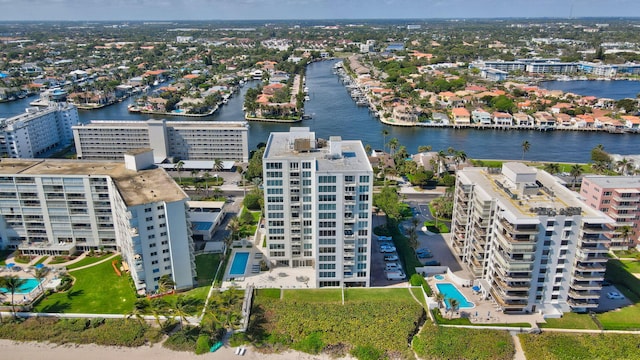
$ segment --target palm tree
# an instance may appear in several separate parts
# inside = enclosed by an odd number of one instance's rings
[[[178,162],[174,164],[174,168],[178,173],[180,183],[182,182],[181,179],[181,173],[180,173],[184,167],[184,162],[181,160],[178,161]]]
[[[211,177],[211,174],[207,171],[206,170],[203,174],[203,178],[205,179],[205,189],[206,195],[208,198],[209,194],[208,181]]]
[[[624,244],[628,243],[630,238],[634,235],[634,232],[632,227],[628,225],[623,225],[625,226],[618,227],[615,232],[619,235],[619,237],[623,239],[623,244]]]
[[[446,161],[447,157],[445,152],[444,150],[440,150],[436,155],[436,159],[438,170],[437,168],[437,173],[438,177],[444,172],[446,171]]]
[[[234,216],[229,222],[227,227],[230,232],[230,234],[231,238],[235,240],[238,237],[240,228],[240,222],[238,218]]]
[[[144,299],[139,299],[135,302],[134,307],[130,313],[126,316],[125,320],[127,320],[135,317],[138,321],[141,326],[144,322],[144,315],[149,307],[150,305],[148,300],[143,298]]]
[[[447,152],[450,155],[454,155],[456,152],[455,148],[451,147],[448,147]]]
[[[463,151],[461,150],[456,152],[454,158],[456,163],[456,167],[458,167],[459,164],[465,163],[467,159],[467,154]]]
[[[174,316],[178,317],[180,323],[180,327],[182,329],[183,321],[187,321],[187,318],[192,311],[194,310],[191,301],[183,295],[180,295],[176,300],[176,302],[173,308],[173,312]]]
[[[213,170],[218,171],[222,171],[224,167],[224,164],[222,160],[217,158],[215,160],[214,158],[214,163]]]
[[[42,286],[42,283],[46,277],[48,270],[46,267],[40,267],[42,268],[37,268],[35,271],[34,277],[38,280],[38,286],[41,292],[44,294],[44,290]]]
[[[443,293],[439,292],[434,295],[434,298],[437,303],[439,308],[441,308],[444,306],[445,302],[445,297]]]
[[[549,162],[544,165],[544,170],[550,174],[557,174],[559,171],[560,173],[560,167],[558,163],[553,163]]]
[[[15,310],[14,297],[15,292],[19,290],[21,286],[25,284],[27,280],[18,277],[14,275],[9,275],[11,276],[6,276],[0,279],[0,285],[8,291],[11,295],[11,300],[12,312],[14,319],[16,314]]]
[[[391,156],[394,154],[399,145],[399,141],[397,138],[393,138],[389,141],[388,145]]]
[[[170,307],[166,300],[162,298],[155,298],[150,301],[150,306],[149,308],[157,323],[160,328],[161,325],[160,316],[167,313]]]
[[[454,298],[450,298],[449,301],[449,309],[451,312],[451,316],[456,312],[458,311],[460,304],[458,300]]]
[[[579,164],[573,164],[570,170],[570,174],[573,178],[573,186],[575,190],[575,187],[577,182],[577,178],[583,173],[582,166]]]
[[[530,150],[531,144],[530,145],[529,141],[525,140],[521,145],[523,153],[522,159],[524,162],[525,156],[525,154]]]
[[[230,287],[226,292],[217,293],[209,304],[207,311],[213,318],[215,323],[222,327],[229,329],[233,329],[238,325],[239,321],[242,318],[241,307],[242,294],[237,287]]]
[[[422,153],[431,151],[432,150],[432,146],[430,145],[423,145],[418,147],[418,152]]]
[[[623,158],[617,162],[616,165],[620,175],[629,175],[632,171],[633,173],[634,166],[633,159],[632,159]]]
[[[174,289],[175,283],[174,281],[169,274],[164,274],[166,275],[162,275],[158,281],[158,293],[162,294]]]
[[[386,135],[387,137],[390,133],[388,129],[384,128],[382,131],[383,139],[383,151],[385,150],[386,140]]]

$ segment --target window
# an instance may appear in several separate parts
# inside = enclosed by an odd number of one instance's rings
[[[146,213],[150,212],[153,210],[150,208],[145,208],[144,211]]]
[[[157,256],[158,253],[156,252],[152,252],[151,251],[150,256]]]
[[[303,162],[302,164],[302,168],[305,169],[311,169],[311,163],[309,162]]]
[[[152,221],[153,219],[153,217],[146,217],[146,221],[149,222],[147,221]]]
[[[150,242],[149,247],[152,248],[156,247],[156,243],[154,242],[155,243],[151,243]]]
[[[148,236],[148,239],[154,239],[155,238],[155,234],[152,234]]]
[[[318,182],[321,183],[335,183],[336,181],[336,176],[319,176]]]
[[[164,205],[159,205],[158,207],[157,205],[157,210],[164,210]]]
[[[369,181],[369,176],[360,176],[359,179],[360,182],[364,183],[368,183]]]
[[[158,264],[158,260],[154,260],[150,263],[153,265],[154,265]]]
[[[159,273],[160,269],[158,268],[156,268],[151,271],[154,273]]]
[[[282,169],[282,163],[276,162],[267,162],[266,165],[266,169]]]
[[[150,231],[148,230],[153,230],[154,228],[154,226],[150,225],[152,226],[147,226],[147,230]]]
[[[324,278],[331,278],[335,277],[336,272],[330,272],[320,271],[319,273],[319,277]]]

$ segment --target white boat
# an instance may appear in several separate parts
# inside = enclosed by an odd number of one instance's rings
[[[309,88],[308,87],[304,87],[303,91],[305,92],[303,93],[308,93],[309,92]]]
[[[308,95],[304,97],[304,101],[309,101],[310,99],[310,98]]]
[[[158,86],[159,84],[158,80],[156,80],[153,82],[153,86]]]

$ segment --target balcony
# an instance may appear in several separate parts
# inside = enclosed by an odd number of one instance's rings
[[[570,298],[567,302],[571,307],[582,308],[597,308],[599,303],[598,304],[598,300],[586,300],[574,299]]]
[[[637,196],[637,194],[635,194],[636,196],[627,197],[623,197],[618,195],[615,195],[611,198],[615,201],[619,203],[620,202],[639,202],[640,200],[640,196]]]
[[[493,258],[496,259],[499,264],[509,271],[514,272],[530,272],[533,268],[532,264],[533,260],[529,261],[521,261],[519,262],[515,261],[511,261],[511,259],[500,253],[496,252]]]
[[[355,249],[355,241],[345,241],[343,247],[345,249]]]
[[[530,282],[531,280],[531,276],[532,275],[528,274],[519,275],[515,273],[507,272],[502,268],[496,268],[497,274],[501,279],[502,281],[517,282]]]
[[[512,311],[523,310],[527,305],[527,300],[507,300],[503,299],[499,292],[492,288],[491,288],[490,292],[494,300],[502,307],[506,310],[514,310]]]
[[[498,286],[504,291],[524,291],[528,292],[530,289],[530,282],[528,281],[524,281],[510,282],[508,283],[504,281],[500,278],[494,278],[495,281]]]
[[[588,273],[578,272],[573,275],[574,279],[578,281],[584,281],[588,282],[595,281],[603,281],[604,279],[604,273]]]
[[[623,210],[629,210],[634,211],[638,209],[638,205],[636,204],[628,204],[620,205],[614,204],[610,207],[613,208],[613,209],[618,211]]]
[[[609,232],[610,230],[600,224],[585,224],[581,229],[583,233],[590,234],[601,234]]]
[[[602,265],[601,263],[591,264],[590,263],[586,264],[582,263],[579,263],[575,265],[576,269],[587,272],[603,272],[606,270],[606,266]]]
[[[539,232],[537,226],[531,227],[530,226],[526,227],[522,225],[518,226],[517,225],[515,226],[504,219],[504,218],[499,221],[503,228],[505,228],[508,232],[512,233],[525,234],[536,234]]]
[[[343,261],[343,265],[346,266],[351,266],[355,265],[355,261],[352,259],[344,259]]]
[[[597,282],[578,282],[574,281],[570,286],[572,289],[579,290],[595,290],[599,291],[603,288],[602,287],[601,283]]]
[[[571,298],[576,299],[599,299],[600,295],[600,291],[580,291],[570,290],[568,293]]]

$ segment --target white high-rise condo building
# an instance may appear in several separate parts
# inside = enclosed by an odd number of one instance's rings
[[[153,149],[156,162],[160,162],[168,158],[177,158],[183,160],[214,160],[248,162],[248,123],[243,121],[233,122],[223,122],[146,120],[148,121],[93,121],[89,124],[73,126],[73,134],[78,158],[88,160],[119,160],[126,151],[141,148],[149,148]]]
[[[291,128],[289,132],[271,133],[266,146],[263,158],[264,192],[266,240],[269,260],[281,266],[315,268],[315,287],[344,286],[370,286],[371,227],[373,172],[361,141],[345,141],[338,137],[332,137],[327,141],[315,138],[315,134],[307,128]]]
[[[77,125],[79,121],[77,109],[74,105],[61,103],[44,108],[31,107],[26,109],[25,113],[5,119],[0,119],[0,155],[4,157],[17,158],[27,158],[44,157],[50,152],[69,146],[73,143],[72,126]]]
[[[518,163],[505,163],[501,169],[475,168],[465,168],[457,174],[450,245],[454,253],[474,276],[476,284],[481,287],[484,295],[492,297],[504,312],[540,312],[549,317],[559,316],[563,313],[571,311],[582,312],[597,308],[607,261],[607,224],[614,221],[601,212],[586,205],[577,194],[565,187],[561,180],[541,170]]]
[[[121,252],[124,261],[128,266],[138,292],[151,292],[157,289],[158,281],[162,275],[170,275],[179,290],[194,287],[195,266],[190,225],[186,215],[188,197],[184,192],[163,169],[154,167],[151,149],[145,149],[125,155],[125,162],[99,162],[62,160],[4,159],[0,162],[0,249],[16,249],[27,255],[66,255],[80,251],[103,249]]]

